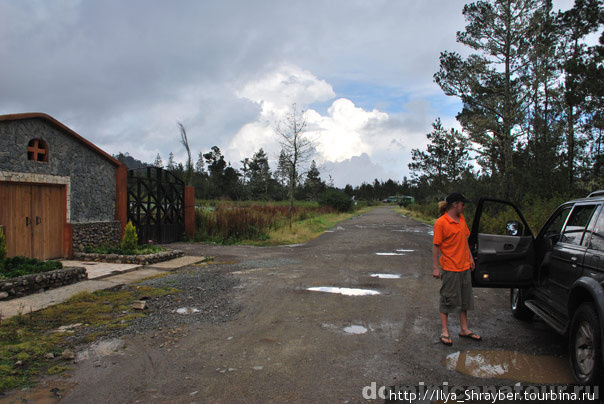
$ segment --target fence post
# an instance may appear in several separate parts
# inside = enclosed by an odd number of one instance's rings
[[[116,169],[116,182],[115,205],[115,219],[120,222],[121,226],[121,232],[120,237],[122,237],[127,221],[127,215],[128,193],[127,187],[128,175],[127,167],[121,163]]]
[[[184,200],[185,208],[185,232],[189,238],[193,238],[195,233],[195,194],[193,186],[185,186],[185,196]]]

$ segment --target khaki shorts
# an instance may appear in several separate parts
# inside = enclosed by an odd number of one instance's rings
[[[440,312],[446,314],[462,310],[466,311],[474,309],[474,299],[471,281],[471,270],[469,269],[461,272],[447,271],[441,271],[442,285],[440,291]]]

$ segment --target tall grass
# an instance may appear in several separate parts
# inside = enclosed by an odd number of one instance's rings
[[[223,244],[231,244],[245,240],[258,241],[267,240],[271,232],[286,226],[289,211],[289,207],[283,204],[249,202],[245,203],[219,202],[213,206],[209,204],[205,204],[196,207],[196,241],[208,241]],[[326,207],[320,207],[316,204],[306,203],[295,206],[292,221],[297,222],[302,221],[325,214],[334,213],[333,209]]]
[[[546,221],[558,206],[569,199],[561,196],[548,199],[527,199],[518,202],[514,202],[525,218],[534,236],[536,236]],[[481,215],[479,232],[493,234],[505,234],[505,226],[508,221],[513,220],[518,220],[518,217],[512,208],[503,208],[502,204],[500,209],[488,209]],[[428,224],[433,224],[438,217],[438,203],[435,202],[421,204],[417,203],[410,205],[406,208],[401,209],[401,213]],[[468,227],[471,229],[474,218],[477,200],[466,205],[464,212]]]

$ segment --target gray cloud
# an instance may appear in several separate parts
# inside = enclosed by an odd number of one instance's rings
[[[225,148],[242,126],[257,119],[260,113],[258,105],[235,95],[244,85],[283,63],[293,64],[330,83],[363,83],[362,91],[371,92],[371,87],[392,88],[409,98],[399,113],[392,113],[388,125],[403,127],[406,134],[429,130],[434,99],[446,99],[431,79],[437,68],[439,51],[458,48],[454,33],[465,25],[461,13],[465,0],[442,0],[376,1],[344,0],[327,2],[316,0],[246,2],[233,0],[160,2],[156,1],[0,0],[0,113],[40,111],[50,114],[111,153],[126,151],[149,162],[158,151],[166,158],[170,151],[182,157],[175,121],[181,120],[188,129],[194,150],[206,150],[215,144]],[[385,157],[371,156],[376,177]]]

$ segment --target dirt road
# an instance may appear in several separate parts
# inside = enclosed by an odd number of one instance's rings
[[[384,206],[342,223],[320,237],[304,245],[263,248],[243,246],[176,245],[189,255],[215,256],[215,264],[200,270],[218,272],[220,276],[236,278],[239,282],[222,296],[237,312],[219,321],[195,324],[195,312],[189,315],[193,321],[177,327],[169,325],[125,338],[125,347],[110,355],[77,363],[68,382],[75,385],[64,398],[64,403],[107,402],[204,402],[221,403],[300,402],[363,402],[373,394],[372,381],[376,387],[406,384],[493,385],[512,384],[516,381],[555,383],[570,382],[564,340],[540,322],[523,323],[512,318],[508,311],[508,290],[475,289],[477,311],[470,313],[470,327],[485,339],[479,343],[458,338],[458,320],[452,319],[453,347],[446,347],[438,342],[440,330],[437,299],[440,282],[431,277],[431,228],[397,214]],[[311,287],[339,287],[371,290],[380,294],[354,296],[307,290]],[[378,278],[371,274],[401,275],[397,278]],[[513,361],[519,367],[507,373]],[[195,307],[195,299],[191,298],[186,305]]]

